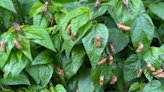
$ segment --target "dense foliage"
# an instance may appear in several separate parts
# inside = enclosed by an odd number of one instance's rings
[[[164,0],[100,0],[98,1],[92,0],[20,0],[0,0],[0,40],[1,44],[0,57],[0,88],[1,92],[76,92],[119,92],[117,91],[126,92],[164,92],[164,71],[163,73],[164,64]]]

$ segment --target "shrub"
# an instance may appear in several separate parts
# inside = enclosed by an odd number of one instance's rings
[[[0,58],[0,85],[1,92],[47,92],[94,92],[116,92],[120,91],[122,92],[126,91],[131,92],[153,92],[157,90],[160,92],[164,91],[163,82],[164,74],[163,70],[164,50],[164,26],[163,22],[164,18],[164,4],[163,0],[97,0],[99,1],[91,0],[16,0],[0,0],[0,28],[1,32],[0,39],[1,43]]]

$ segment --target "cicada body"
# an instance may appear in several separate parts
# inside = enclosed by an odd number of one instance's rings
[[[128,0],[122,0],[122,6],[124,7],[128,7]]]
[[[96,41],[96,47],[101,47],[101,38],[99,34],[97,34],[96,39],[95,43]]]
[[[108,64],[111,65],[112,65],[113,61],[113,56],[111,55],[109,56],[108,57]]]
[[[74,41],[76,38],[76,34],[75,36],[72,32],[71,35],[70,39]]]
[[[108,58],[103,58],[97,62],[97,65],[100,65],[104,63],[107,59]]]
[[[147,62],[147,66],[150,71],[155,71],[155,69],[152,65],[151,62]]]
[[[41,11],[41,13],[42,15],[46,13],[48,9],[48,5],[46,4]]]
[[[117,81],[117,77],[116,76],[112,76],[112,80],[110,82],[111,85],[115,84]]]
[[[124,31],[130,31],[131,28],[129,26],[123,25],[120,21],[117,25],[118,28]]]
[[[139,68],[139,70],[137,74],[137,77],[141,77],[142,73],[142,68]]]
[[[54,17],[52,17],[51,20],[51,24],[49,25],[53,26],[55,24]]]
[[[136,48],[136,53],[137,53],[141,52],[144,46],[143,43],[139,42],[138,45],[139,45],[137,49]]]
[[[1,44],[1,51],[4,52],[6,51],[5,46],[6,42],[2,41]]]
[[[69,36],[71,33],[71,25],[70,23],[67,27],[66,31]]]
[[[11,27],[15,28],[15,31],[20,33],[21,35],[25,36],[24,32],[22,30],[19,25],[15,22],[11,24]]]
[[[23,48],[17,39],[14,39],[14,43],[17,48],[17,49],[22,50]]]
[[[104,84],[104,77],[105,76],[101,75],[100,76],[99,84],[102,85]]]
[[[114,45],[112,41],[110,41],[109,44],[109,50],[112,55],[114,55],[115,51]]]
[[[96,1],[94,7],[94,11],[97,11],[100,6],[101,2],[97,0]]]

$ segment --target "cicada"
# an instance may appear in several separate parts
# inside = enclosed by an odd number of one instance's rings
[[[70,23],[67,27],[66,31],[69,36],[71,32],[71,25]]]
[[[117,25],[118,28],[124,31],[129,31],[131,28],[129,26],[123,25],[120,21]]]
[[[19,44],[19,40],[15,39],[14,38],[14,43],[17,48],[17,49],[22,50],[23,49],[20,43]]]
[[[136,48],[136,53],[137,53],[141,52],[144,46],[143,43],[139,42],[138,45],[139,45],[137,49]]]
[[[147,66],[150,71],[155,71],[155,69],[152,65],[151,62],[147,62]]]
[[[104,63],[107,59],[108,58],[103,58],[97,62],[97,65],[100,65]]]
[[[142,73],[142,68],[139,68],[139,70],[137,74],[137,77],[141,77]]]
[[[114,55],[115,51],[113,41],[110,41],[109,44],[109,50],[112,55]]]
[[[96,41],[96,47],[101,47],[101,38],[99,34],[97,34],[96,39],[95,43]]]
[[[7,51],[5,49],[5,46],[6,42],[2,41],[1,44],[1,51],[3,52]]]
[[[111,65],[112,65],[113,61],[113,57],[114,56],[110,55],[108,57],[108,64]]]
[[[124,7],[128,7],[128,0],[122,0],[122,6]]]
[[[15,28],[15,31],[20,33],[21,35],[25,36],[24,32],[23,31],[20,27],[20,26],[15,22],[11,24],[11,27]]]
[[[51,24],[49,25],[53,26],[55,24],[54,17],[52,17],[51,20]]]
[[[98,11],[97,10],[99,7],[101,3],[100,1],[96,0],[94,7],[94,11]]]
[[[114,76],[112,76],[112,79],[109,83],[112,85],[116,83],[117,82],[117,78],[114,74]]]
[[[45,14],[47,12],[48,8],[48,4],[46,4],[41,11],[41,14]]]
[[[75,36],[72,32],[71,35],[70,39],[72,40],[75,40],[76,38],[76,34]]]
[[[105,76],[101,75],[100,76],[99,84],[102,85],[104,84],[104,77]]]

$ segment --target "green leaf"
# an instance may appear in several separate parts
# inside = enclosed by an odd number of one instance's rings
[[[20,28],[25,32],[26,35],[29,35],[24,38],[26,38],[30,40],[30,39],[34,39],[43,40],[44,39],[42,35],[44,34],[40,33],[39,33],[33,29],[32,28],[32,27],[28,25],[24,25],[24,26]]]
[[[38,65],[32,66],[29,64],[26,68],[26,70],[30,75],[36,82],[38,85],[41,81],[42,86],[45,87],[49,82],[51,78],[53,73],[53,69],[52,64]]]
[[[49,21],[43,16],[45,15],[39,14],[37,16],[36,14],[33,18],[33,24],[37,25],[41,25],[39,26],[46,28],[49,26]]]
[[[80,76],[78,83],[78,88],[79,92],[93,92],[94,90],[93,82],[92,81],[90,71],[89,69],[86,69],[85,72],[83,72]]]
[[[53,84],[50,80],[49,84],[50,90],[53,92],[55,91],[54,88]]]
[[[39,66],[31,66],[30,61],[29,61],[25,69],[26,69],[26,70],[30,76],[34,79],[37,84],[41,83],[40,82],[39,71]]]
[[[15,92],[13,90],[9,89],[2,89],[1,92]]]
[[[52,37],[52,41],[55,47],[58,51],[59,53],[61,51],[62,39],[60,33],[59,32]]]
[[[16,53],[11,53],[10,61],[8,62],[7,63],[4,67],[3,70],[4,73],[4,77],[7,77],[10,73],[12,77],[13,76],[18,76],[20,72],[24,69],[27,63],[27,59],[24,55],[22,56],[20,62],[18,57],[20,56],[17,57]]]
[[[55,92],[67,92],[65,88],[62,86],[64,85],[58,84],[55,86]]]
[[[17,51],[16,55],[19,62],[20,61],[21,61],[23,53],[21,51]]]
[[[26,56],[27,57],[32,61],[31,51],[30,48],[30,44],[29,40],[25,39],[21,39],[19,42],[21,45],[23,49],[21,50]]]
[[[41,82],[42,86],[45,87],[49,82],[51,78],[53,73],[53,69],[52,64],[49,64],[45,65],[40,65],[39,68],[39,75]]]
[[[115,54],[121,51],[122,50],[128,45],[129,41],[129,35],[124,33],[118,29],[114,28],[110,29],[109,28],[109,33],[110,37],[109,35],[109,41],[112,41],[114,46],[115,52]]]
[[[34,4],[33,5],[31,8],[31,9],[30,13],[29,18],[33,17],[33,16],[38,14],[39,13],[40,13],[44,6],[41,2],[37,2]]]
[[[67,59],[65,55],[64,54],[61,56],[62,64],[62,69],[63,69],[65,74],[68,79],[70,78],[77,73],[78,70],[82,64],[84,60],[84,58],[83,58],[85,54],[85,50],[83,46],[82,45],[78,45],[74,47],[72,51],[72,59]]]
[[[162,62],[162,61],[160,57],[160,54],[164,54],[164,50],[163,52],[160,48],[154,47],[150,47],[148,51],[144,54],[143,59],[144,57],[145,62],[151,62],[151,63],[154,67],[158,69],[160,66],[161,68]]]
[[[44,16],[50,23],[53,16],[52,15],[49,11],[48,11],[44,14]]]
[[[120,91],[123,91],[124,89],[124,79],[123,81],[124,77],[124,71],[123,70],[124,66],[123,68],[124,65],[122,63],[118,63],[117,61],[117,66],[116,70],[117,68],[116,72],[117,80],[117,85]],[[121,61],[125,61],[123,59],[119,59],[119,62]],[[115,57],[114,56],[114,58],[115,58]]]
[[[75,36],[76,34],[80,27],[81,27],[86,24],[91,17],[91,13],[89,12],[87,12],[71,20],[71,34],[72,32]]]
[[[0,12],[1,10],[0,17],[0,21],[2,21],[5,27],[8,28],[8,24],[9,24],[11,12],[8,10],[0,7]]]
[[[103,86],[102,85],[101,86],[99,82],[100,78],[100,74],[102,76],[104,76],[104,85],[109,82],[109,81],[111,78],[112,74],[112,70],[111,66],[107,64],[107,62],[103,64],[98,66],[94,69],[92,67],[91,72],[92,81],[95,89],[95,90],[98,89],[99,89]]]
[[[145,87],[146,83],[140,83],[140,89],[144,90],[142,89]]]
[[[50,37],[48,33],[44,28],[39,26],[40,25],[34,25],[30,26],[23,26],[22,29],[25,33],[25,34],[29,36],[26,36],[26,38],[31,40],[31,41],[41,45],[53,51],[56,51],[54,47]]]
[[[6,77],[8,78],[4,78],[0,79],[0,83],[4,84],[5,85],[18,85],[22,84],[26,85],[30,85],[30,82],[25,74],[23,72],[21,73],[17,76],[13,77],[11,76]]]
[[[159,33],[157,27],[155,27],[154,36],[153,38],[157,38],[159,42],[159,44],[162,44],[162,40],[160,39],[162,39],[161,35],[163,35],[162,32],[161,33],[159,30]],[[159,29],[161,27],[160,25]],[[162,31],[164,29],[161,30]],[[159,34],[160,32],[161,34]]]
[[[39,91],[46,88],[40,85],[32,84],[33,85],[29,85],[28,88],[30,91],[35,91],[33,90],[37,91]]]
[[[101,2],[106,1],[110,1],[108,0],[97,0],[99,1],[103,1]]]
[[[71,11],[68,13],[66,15],[60,23],[59,27],[57,28],[59,29],[63,32],[62,33],[66,32],[66,27],[69,21],[74,18],[83,14],[84,13],[89,11],[89,8],[88,7],[84,8],[85,7],[80,7],[76,9]],[[64,35],[61,36],[64,38]]]
[[[57,14],[56,12],[54,16],[56,24],[58,24],[59,25],[64,17],[65,17],[66,14],[59,12],[57,12]]]
[[[106,3],[102,4],[101,5],[96,12],[94,11],[95,12],[92,11],[94,19],[95,18],[96,18],[102,15],[106,12],[108,8],[108,4]]]
[[[49,27],[45,29],[49,32],[48,33],[53,35],[58,33],[57,27],[59,26],[57,25],[52,26],[54,27]]]
[[[164,51],[164,45],[163,43],[160,47],[160,49]],[[160,56],[163,61],[164,59],[164,54],[161,54]]]
[[[31,14],[30,13],[31,7],[32,7],[34,3],[39,2],[39,0],[29,0],[27,1],[23,0],[19,0],[19,8],[18,12],[19,10],[18,15],[19,17],[23,17],[23,16]]]
[[[116,28],[117,28],[114,20],[111,16],[106,16],[108,17],[104,17],[104,23],[107,27],[107,28],[111,29]],[[110,30],[108,31],[111,32]],[[111,36],[113,36],[112,34]]]
[[[108,11],[108,12],[114,20],[116,24],[118,21],[118,20],[116,16],[117,16],[114,10],[115,10],[115,6],[114,8],[115,4],[115,1],[111,0],[108,2],[109,4],[108,8],[109,6]]]
[[[152,81],[154,76],[152,75],[150,70],[148,68],[147,71],[145,75],[145,76],[149,82]]]
[[[164,87],[162,87],[160,82],[156,80],[154,80],[146,84],[143,90],[143,92],[163,92],[164,91]]]
[[[44,89],[39,92],[52,92],[50,91],[49,90],[45,88],[46,89]]]
[[[70,79],[69,80],[67,83],[67,87],[68,87],[67,91],[70,92],[74,92],[76,90],[79,77],[80,76],[75,76]]]
[[[36,57],[32,63],[32,65],[39,65],[44,64],[48,64],[52,62],[52,58],[50,56],[50,51],[49,50],[45,50],[43,51]]]
[[[132,43],[135,49],[139,48],[138,47],[138,43],[141,42],[142,42],[144,46],[141,52],[140,52],[141,54],[141,58],[145,52],[147,52],[148,49],[152,41],[154,34],[154,26],[152,21],[150,17],[146,14],[140,14],[135,20],[131,26],[131,35]]]
[[[149,7],[151,11],[159,17],[163,19],[164,21],[164,14],[161,12],[164,12],[163,7],[164,9],[164,2],[161,2],[156,4],[154,3],[149,4]]]
[[[161,39],[164,38],[164,24],[161,24],[158,29],[158,32]]]
[[[87,6],[89,6],[91,11],[92,11],[93,17],[94,18],[96,18],[102,15],[106,12],[108,8],[108,4],[106,3],[102,3],[98,9],[98,10],[95,11],[94,8],[94,3],[92,3]]]
[[[96,66],[98,61],[99,61],[100,58],[102,53],[103,52],[105,47],[107,43],[108,35],[108,30],[106,26],[102,24],[95,24],[90,31],[82,40],[84,46],[88,56],[89,56],[90,61],[93,68],[94,70]],[[96,47],[95,38],[97,35],[98,34],[99,34],[101,38],[101,47]]]
[[[75,2],[65,4],[64,6],[67,10],[71,10],[70,11],[75,9],[79,7],[84,7],[84,5],[80,4],[79,1],[75,1]],[[63,12],[63,11],[62,10],[62,12]]]
[[[132,92],[139,88],[140,86],[139,82],[134,82],[130,87],[128,92]]]
[[[51,0],[51,2],[53,5],[60,6],[64,5],[68,3],[70,3],[78,0]]]
[[[116,18],[117,16],[118,21],[116,22],[123,22],[128,25],[132,25],[131,24],[135,19],[139,13],[140,9],[140,6],[141,0],[130,0],[128,6],[128,8],[123,7],[122,5],[122,1],[120,0],[114,0],[115,2],[114,9],[116,17],[115,15]]]
[[[139,59],[138,58],[136,54],[133,54],[127,58],[124,64],[124,70],[123,68],[124,72],[124,77],[125,83],[132,80],[132,79],[137,78],[137,74],[139,70],[140,67],[141,69],[141,60]]]
[[[76,43],[80,41],[80,39],[84,36],[91,26],[92,24],[91,20],[90,22],[86,23],[83,27],[80,28],[78,32],[79,32],[78,35],[77,35],[75,40],[73,42],[70,38],[70,37],[66,32],[66,31],[63,33],[64,37],[64,50],[65,48],[67,58],[68,58],[71,51],[73,47]]]
[[[82,64],[84,62],[82,62],[86,52],[85,51],[84,47],[81,45],[77,45],[73,48],[72,53],[72,61],[73,71],[75,71],[75,73],[76,73]]]
[[[11,51],[14,46],[14,42],[12,41],[14,41],[14,37],[12,33],[14,30],[15,29],[11,28],[6,32],[4,33],[0,36],[0,40],[6,42],[5,47],[6,51],[4,52],[3,53],[0,49],[0,62],[1,60],[0,65],[1,70],[4,66],[9,56]]]
[[[9,10],[15,13],[17,13],[13,4],[11,0],[0,0],[0,6]]]

